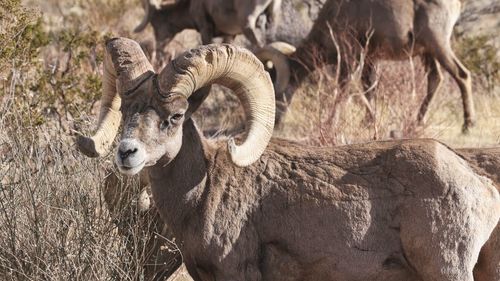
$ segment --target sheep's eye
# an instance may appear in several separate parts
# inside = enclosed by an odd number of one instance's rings
[[[181,113],[176,113],[178,114],[174,114],[169,118],[163,121],[162,122],[160,126],[160,127],[162,130],[167,128],[172,124],[176,124],[181,120],[184,115]]]
[[[177,114],[172,115],[170,119],[173,123],[178,122],[183,116],[183,114],[179,113],[175,113]]]

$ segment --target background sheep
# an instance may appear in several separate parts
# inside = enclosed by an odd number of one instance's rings
[[[201,35],[202,43],[209,44],[215,36],[225,36],[227,41],[232,41],[235,35],[243,33],[251,43],[257,46],[262,46],[265,42],[265,29],[276,25],[279,18],[281,5],[281,0],[236,1],[196,0],[172,1],[157,1],[143,0],[143,6],[145,9],[145,15],[141,23],[135,29],[136,33],[144,30],[148,23],[153,24],[155,35],[159,51],[164,46],[178,33],[185,29],[195,29],[199,31]],[[257,20],[262,15],[261,20],[257,27]]]
[[[433,140],[420,140],[372,143],[333,148],[315,148],[271,138],[274,118],[274,106],[272,85],[261,64],[248,51],[230,46],[208,46],[192,50],[175,60],[156,76],[136,42],[119,38],[108,42],[105,68],[103,104],[111,106],[102,110],[98,132],[93,138],[79,138],[79,148],[88,156],[98,156],[108,149],[114,134],[103,134],[104,129],[115,133],[119,123],[119,106],[123,112],[124,128],[115,161],[123,174],[135,174],[147,167],[155,200],[162,217],[169,225],[179,242],[187,268],[195,280],[358,280],[474,280],[473,272],[482,248],[486,244],[500,217],[500,195],[491,180],[478,174],[467,162],[447,147]],[[231,87],[241,100],[249,118],[247,135],[240,146],[233,140],[207,140],[199,132],[190,117],[210,91],[203,87],[215,82]],[[486,280],[499,280],[498,269],[494,266],[481,271]],[[489,264],[498,265],[498,260],[489,260]]]
[[[244,28],[242,24],[243,20],[257,24],[243,33],[254,47],[259,46],[264,42],[283,41],[293,45],[298,45],[306,36],[310,30],[325,0],[286,0],[272,1],[268,4],[251,1],[244,1],[245,4],[229,1],[224,2],[195,0],[191,1],[163,1],[161,2],[144,0],[143,5],[145,9],[145,15],[140,25],[136,27],[135,32],[142,32],[149,22],[152,26],[156,43],[155,51],[159,66],[169,61],[170,55],[174,58],[175,54],[168,54],[164,58],[164,53],[172,50],[173,46],[168,46],[175,35],[186,29],[195,29],[201,33],[201,42],[205,44],[210,43],[215,36],[223,36],[225,42],[232,42],[236,34],[240,34]],[[227,22],[228,13],[234,18],[233,22]],[[269,5],[265,11],[260,7],[265,8]]]
[[[464,119],[463,131],[466,131],[473,126],[475,118],[471,87],[471,78],[469,72],[458,59],[451,48],[451,37],[454,25],[459,17],[461,6],[459,0],[447,1],[396,1],[388,0],[366,1],[352,1],[330,0],[323,7],[308,37],[291,57],[292,69],[291,74],[288,68],[283,69],[283,77],[291,76],[291,85],[287,88],[286,82],[279,82],[278,94],[284,94],[278,98],[285,101],[284,109],[292,97],[294,92],[304,79],[322,63],[329,64],[338,64],[339,80],[344,84],[349,80],[347,76],[354,60],[361,60],[362,80],[368,99],[372,100],[376,75],[376,62],[381,59],[402,60],[415,56],[421,57],[427,70],[428,83],[426,96],[420,107],[417,118],[422,123],[428,107],[443,80],[440,65],[446,69],[455,80],[460,89],[463,103]],[[374,112],[368,107],[372,116]],[[283,107],[277,120],[283,112]]]

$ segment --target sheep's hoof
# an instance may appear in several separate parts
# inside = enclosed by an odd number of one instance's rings
[[[395,129],[393,130],[391,130],[389,136],[392,139],[398,140],[399,139],[403,139],[403,132],[399,130]]]
[[[470,132],[472,127],[474,127],[475,123],[474,121],[470,120],[466,120],[464,124],[463,123],[462,132],[464,135],[468,135]]]
[[[462,134],[465,135],[469,135],[470,133],[470,128],[468,126],[464,125],[463,124],[462,130]]]

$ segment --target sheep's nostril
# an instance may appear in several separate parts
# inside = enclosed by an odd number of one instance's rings
[[[134,149],[129,149],[124,151],[120,150],[119,153],[120,158],[123,160],[124,160],[130,156],[131,155],[137,152],[139,150],[136,148],[132,148]]]

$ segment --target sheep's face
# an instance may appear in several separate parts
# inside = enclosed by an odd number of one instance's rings
[[[121,172],[128,175],[132,175],[137,173],[145,167],[155,165],[160,159],[163,164],[168,164],[178,153],[182,144],[182,125],[184,121],[184,115],[188,107],[188,101],[184,96],[175,94],[165,97],[159,95],[152,81],[153,79],[148,80],[142,86],[129,96],[125,95],[122,100],[123,128],[123,132],[116,156],[115,160],[118,167]]]

